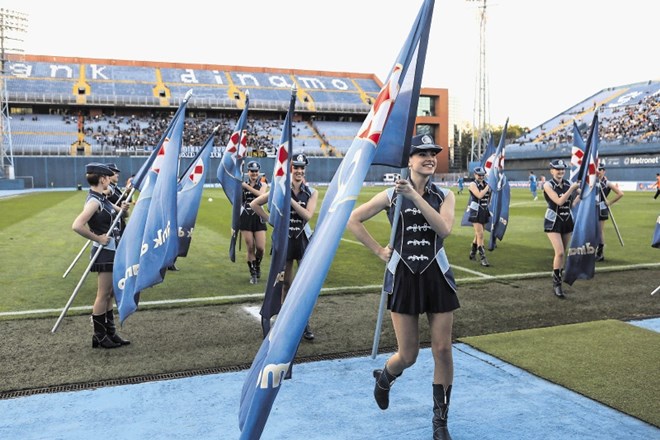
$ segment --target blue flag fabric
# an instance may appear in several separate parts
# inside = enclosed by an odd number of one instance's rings
[[[592,279],[595,273],[596,249],[599,242],[599,228],[598,207],[596,197],[598,189],[596,172],[598,159],[598,143],[599,139],[598,120],[598,113],[595,112],[578,178],[580,182],[580,201],[576,211],[575,225],[567,253],[564,280],[567,284],[572,285],[576,279]]]
[[[232,234],[230,242],[229,256],[231,261],[235,263],[235,248],[239,230],[242,199],[242,167],[243,159],[247,151],[247,132],[246,128],[249,105],[249,95],[246,94],[246,99],[244,108],[234,130],[226,147],[217,170],[217,177],[229,201],[232,205]]]
[[[186,94],[167,128],[166,129],[161,136],[152,153],[135,174],[131,182],[133,187],[142,192],[144,179],[146,178],[148,172],[152,167],[152,165],[161,149],[164,141],[171,136],[171,131],[173,127],[174,121],[177,121],[181,113],[185,112],[185,109],[189,100],[192,95],[192,90],[189,90]]]
[[[281,138],[277,149],[268,204],[269,214],[269,222],[273,228],[271,244],[272,248],[270,268],[263,302],[261,310],[263,335],[266,336],[270,330],[270,319],[281,310],[282,278],[286,263],[291,203],[291,170],[289,164],[290,153],[292,144],[292,119],[295,109],[296,94],[293,90],[288,112],[284,121]],[[253,392],[255,388],[249,388],[246,392]]]
[[[166,138],[160,148],[143,180],[141,192],[125,231],[115,253],[113,276],[113,286],[121,323],[136,310],[142,290],[162,281],[166,267],[174,262],[178,249],[178,240],[170,235],[177,230],[176,203],[177,168],[182,139],[183,124],[185,117],[185,111],[177,112],[176,118],[172,120],[167,131],[171,134],[171,138]]]
[[[210,156],[213,149],[213,140],[217,130],[214,130],[184,173],[181,178],[179,184],[181,188],[177,194],[177,215],[179,248],[178,257],[186,257],[189,249],[196,220],[202,196],[204,183],[207,175],[210,160]]]
[[[496,248],[496,239],[502,240],[504,236],[508,223],[508,219],[510,199],[510,189],[507,178],[504,173],[505,149],[506,137],[508,126],[508,119],[507,117],[500,139],[498,146],[493,156],[492,161],[487,160],[486,169],[487,171],[486,180],[491,190],[490,208],[491,216],[490,236],[488,249],[492,251]]]
[[[658,216],[656,223],[656,225],[652,242],[652,247],[656,248],[660,248],[660,216]]]
[[[422,57],[425,53],[431,21],[434,0],[425,0],[412,30],[413,37],[409,37],[375,103],[362,125],[333,178],[323,203],[314,234],[274,326],[264,340],[253,362],[245,382],[239,412],[239,426],[241,430],[241,439],[257,439],[261,435],[285,374],[292,362],[305,326],[310,317],[366,175],[379,147],[381,134],[389,132],[387,126],[392,123],[400,127],[400,122],[392,119],[391,111],[395,107],[399,90],[413,87],[412,95],[419,95],[418,87],[423,71],[423,59],[419,63],[412,54]],[[409,100],[410,106],[407,115],[395,114],[413,122],[416,111],[415,99]],[[408,132],[407,128],[398,132],[398,145],[402,149],[410,139],[404,139]],[[399,154],[391,152],[393,157],[403,157]],[[417,69],[410,69],[410,64],[417,65]]]
[[[574,119],[573,122],[573,143],[571,155],[569,181],[574,184],[577,180],[581,165],[583,160],[585,149],[585,143],[583,139],[579,129]]]

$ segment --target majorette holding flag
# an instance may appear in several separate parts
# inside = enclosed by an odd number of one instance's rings
[[[416,19],[409,36],[373,106],[362,125],[334,176],[324,199],[313,237],[279,314],[277,322],[263,341],[248,373],[244,386],[239,412],[239,426],[241,430],[241,439],[258,439],[261,435],[283,379],[293,359],[306,324],[310,317],[369,167],[375,162],[399,168],[406,167],[417,107],[434,1],[425,0]]]

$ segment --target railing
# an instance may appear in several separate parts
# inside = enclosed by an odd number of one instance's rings
[[[162,107],[160,98],[149,96],[105,95],[91,95],[86,97],[86,102],[83,106],[149,107]],[[50,94],[42,93],[9,91],[7,100],[12,104],[62,104],[77,105],[77,96],[72,94]],[[334,113],[339,112],[357,114],[367,114],[371,107],[365,104],[358,104],[327,102],[315,102],[316,113]],[[188,104],[188,109],[204,109],[237,110],[236,100],[206,97],[195,98],[193,89],[193,96]],[[288,102],[271,100],[250,100],[250,109],[284,112],[288,109]],[[181,98],[170,98],[168,107],[175,108],[180,104]],[[295,111],[304,112],[309,112],[305,103],[298,103]]]

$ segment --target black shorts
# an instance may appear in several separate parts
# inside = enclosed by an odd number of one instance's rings
[[[263,219],[256,214],[250,214],[244,211],[240,216],[239,225],[239,229],[242,231],[267,231],[267,226]]]
[[[115,250],[108,250],[104,248],[101,251],[98,257],[95,261],[90,270],[92,272],[112,272],[115,254]],[[96,246],[92,248],[90,259],[94,256],[97,250]]]
[[[289,238],[287,249],[287,261],[292,261],[297,260],[299,263],[302,259],[309,243],[309,241],[304,231],[301,235],[296,238]]]
[[[400,262],[395,273],[393,293],[388,298],[388,309],[397,313],[415,315],[426,313],[441,313],[448,312],[458,309],[460,305],[456,292],[450,287],[442,274],[438,265],[434,262],[422,274],[414,274],[406,267],[404,263]]]

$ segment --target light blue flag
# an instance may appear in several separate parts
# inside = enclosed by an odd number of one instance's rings
[[[564,273],[564,282],[571,285],[578,279],[592,279],[595,273],[596,249],[599,242],[599,229],[598,206],[595,192],[600,188],[597,184],[597,172],[599,135],[598,124],[598,112],[595,111],[578,178],[580,182],[580,202],[576,209],[575,224],[566,257],[566,265]]]
[[[242,202],[242,169],[243,159],[247,152],[247,132],[246,128],[249,105],[249,94],[246,92],[245,106],[227,145],[217,170],[217,177],[229,201],[232,205],[232,232],[230,243],[229,255],[232,262],[235,262],[235,249],[240,223],[240,213]]]
[[[176,232],[176,198],[177,168],[185,111],[177,112],[176,118],[172,120],[167,131],[171,134],[162,144],[142,182],[142,190],[134,208],[129,222],[115,253],[113,276],[113,286],[121,323],[137,309],[141,290],[163,280],[161,271],[175,259],[179,241],[170,235]],[[158,280],[150,285],[151,280]]]
[[[287,255],[290,214],[291,208],[291,184],[290,153],[292,145],[292,123],[291,119],[294,115],[297,89],[293,88],[288,112],[284,121],[279,145],[277,149],[268,203],[269,215],[269,222],[273,228],[271,244],[272,248],[270,268],[267,281],[263,304],[260,313],[262,317],[262,330],[265,338],[270,330],[270,319],[281,310],[282,278],[285,267]],[[250,393],[254,392],[254,387],[244,387],[244,392]],[[242,401],[248,397],[242,397]]]
[[[656,223],[656,225],[652,242],[652,247],[656,248],[660,248],[660,216],[658,216]]]
[[[189,249],[203,192],[203,188],[208,172],[210,157],[213,147],[215,134],[218,132],[218,126],[213,131],[189,166],[183,174],[179,181],[180,189],[177,194],[177,215],[179,248],[178,257],[186,257]]]
[[[248,373],[239,412],[239,426],[241,430],[241,439],[258,439],[261,435],[285,374],[292,362],[305,326],[309,319],[339,244],[342,235],[369,168],[380,146],[381,134],[397,135],[399,148],[410,145],[409,128],[395,132],[386,130],[390,123],[401,128],[400,121],[392,120],[392,111],[395,107],[400,90],[406,90],[405,94],[418,95],[424,63],[434,0],[425,0],[406,44],[358,133],[333,178],[323,203],[315,231],[279,314],[277,322],[264,340]],[[411,98],[407,115],[397,111],[397,118],[403,117],[414,123],[417,98]],[[404,157],[400,152],[390,151],[391,157],[400,160]],[[390,139],[389,145],[394,145],[394,140]]]

